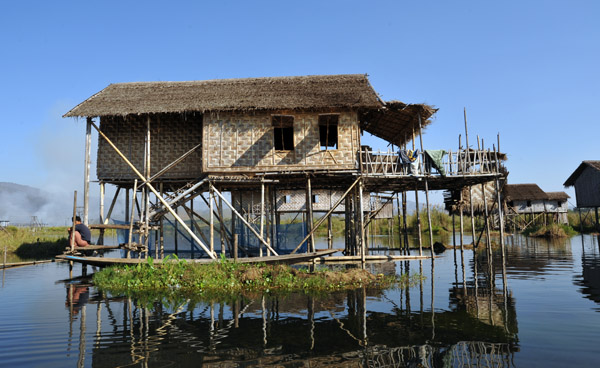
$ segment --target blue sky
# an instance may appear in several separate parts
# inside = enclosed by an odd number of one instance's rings
[[[500,133],[502,150],[508,154],[509,183],[537,183],[544,191],[564,191],[562,184],[582,160],[600,159],[598,140],[600,129],[593,107],[600,101],[600,2],[596,1],[363,1],[149,1],[120,1],[19,1],[3,3],[0,8],[1,82],[0,180],[45,188],[59,196],[72,197],[73,190],[82,188],[85,122],[61,118],[65,112],[111,83],[137,81],[169,81],[296,75],[366,73],[382,99],[434,105],[440,109],[423,139],[426,147],[456,149],[459,133],[464,135],[463,108],[467,109],[471,143],[478,134],[490,147]]]

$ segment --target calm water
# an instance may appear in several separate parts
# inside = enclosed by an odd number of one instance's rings
[[[101,295],[85,278],[68,282],[68,264],[54,263],[4,270],[0,292],[0,366],[20,366],[168,367],[183,366],[240,367],[274,365],[282,367],[334,366],[409,367],[596,367],[600,354],[600,253],[597,237],[585,236],[557,242],[507,237],[506,286],[500,258],[494,257],[491,269],[484,254],[474,257],[472,251],[446,251],[432,264],[431,260],[375,264],[370,266],[373,272],[386,273],[423,272],[428,279],[408,290],[362,290],[333,294],[320,298],[297,295],[280,298],[239,299],[235,302],[185,300],[179,301],[157,300],[140,305],[135,300]],[[75,275],[81,275],[81,266],[75,266]]]

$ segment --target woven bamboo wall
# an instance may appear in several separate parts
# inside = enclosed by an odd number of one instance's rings
[[[318,169],[341,170],[356,169],[356,155],[360,142],[358,122],[356,112],[341,112],[338,125],[338,150],[320,151],[319,138],[318,113],[294,113],[294,151],[275,151],[274,146],[273,131],[270,113],[243,114],[239,113],[222,113],[204,116],[204,130],[203,153],[205,159],[203,169],[207,172],[263,172],[302,169]]]
[[[181,156],[186,152],[201,142],[202,132],[202,115],[163,114],[151,117],[150,127],[151,133],[151,173],[154,174]],[[147,116],[142,115],[124,118],[120,117],[101,117],[100,128],[117,147],[134,165],[143,174],[144,162],[144,144],[147,131]],[[100,137],[98,146],[97,167],[97,175],[99,180],[106,181],[131,181],[137,177],[131,169],[105,140]],[[201,176],[201,150],[200,148],[160,178],[171,180],[192,180]]]
[[[276,210],[279,212],[306,212],[306,192],[302,190],[277,190],[276,195]],[[316,189],[311,192],[315,198],[316,202],[313,202],[313,212],[328,212],[334,204],[342,197],[343,191],[330,190],[326,189]],[[243,202],[245,205],[245,209],[249,206],[255,205],[257,209],[260,208],[260,192],[252,191],[245,191],[241,193]],[[371,211],[371,202],[369,193],[363,193],[363,203],[365,211]],[[345,209],[344,201],[333,212],[339,214],[344,213]]]

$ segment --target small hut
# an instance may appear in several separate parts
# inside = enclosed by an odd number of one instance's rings
[[[577,209],[595,209],[596,226],[600,231],[600,224],[598,212],[598,208],[600,207],[600,161],[596,160],[587,160],[582,162],[564,183],[564,187],[574,187],[575,190]]]
[[[522,230],[533,224],[540,223],[547,225],[550,220],[558,223],[567,224],[568,196],[565,192],[545,192],[536,184],[506,184],[503,189],[503,201],[507,210],[507,221]]]

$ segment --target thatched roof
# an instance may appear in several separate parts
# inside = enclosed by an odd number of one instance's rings
[[[547,194],[536,184],[506,184],[503,189],[503,194],[506,201],[521,200],[545,200],[549,199]]]
[[[576,180],[587,167],[591,167],[593,169],[597,171],[600,171],[600,161],[596,160],[586,160],[581,163],[578,167],[565,182],[563,185],[566,187],[569,187],[574,185]]]
[[[562,192],[546,192],[547,195],[549,200],[565,201],[569,199],[570,197],[567,193],[560,191]]]
[[[83,102],[64,115],[68,117],[121,116],[133,114],[176,113],[220,111],[234,111],[288,109],[315,109],[336,107],[353,108],[379,108],[384,105],[371,86],[366,75],[336,75],[254,78],[175,82],[141,82],[112,84]]]
[[[333,75],[254,78],[177,82],[141,82],[112,84],[81,103],[65,114],[64,117],[87,117],[120,116],[149,114],[265,110],[315,110],[343,108],[356,109],[360,111],[360,118],[363,129],[372,134],[398,145],[411,137],[413,128],[418,130],[418,114],[420,114],[423,128],[430,123],[429,119],[436,110],[429,106],[421,104],[411,105],[396,101],[385,104],[373,89],[365,74]]]
[[[399,146],[411,140],[414,132],[418,136],[419,122],[419,114],[421,117],[421,126],[423,129],[432,122],[428,119],[438,110],[433,107],[425,104],[408,104],[398,101],[388,101],[384,107],[376,110],[368,110],[361,118],[361,125],[364,130],[380,138]]]

